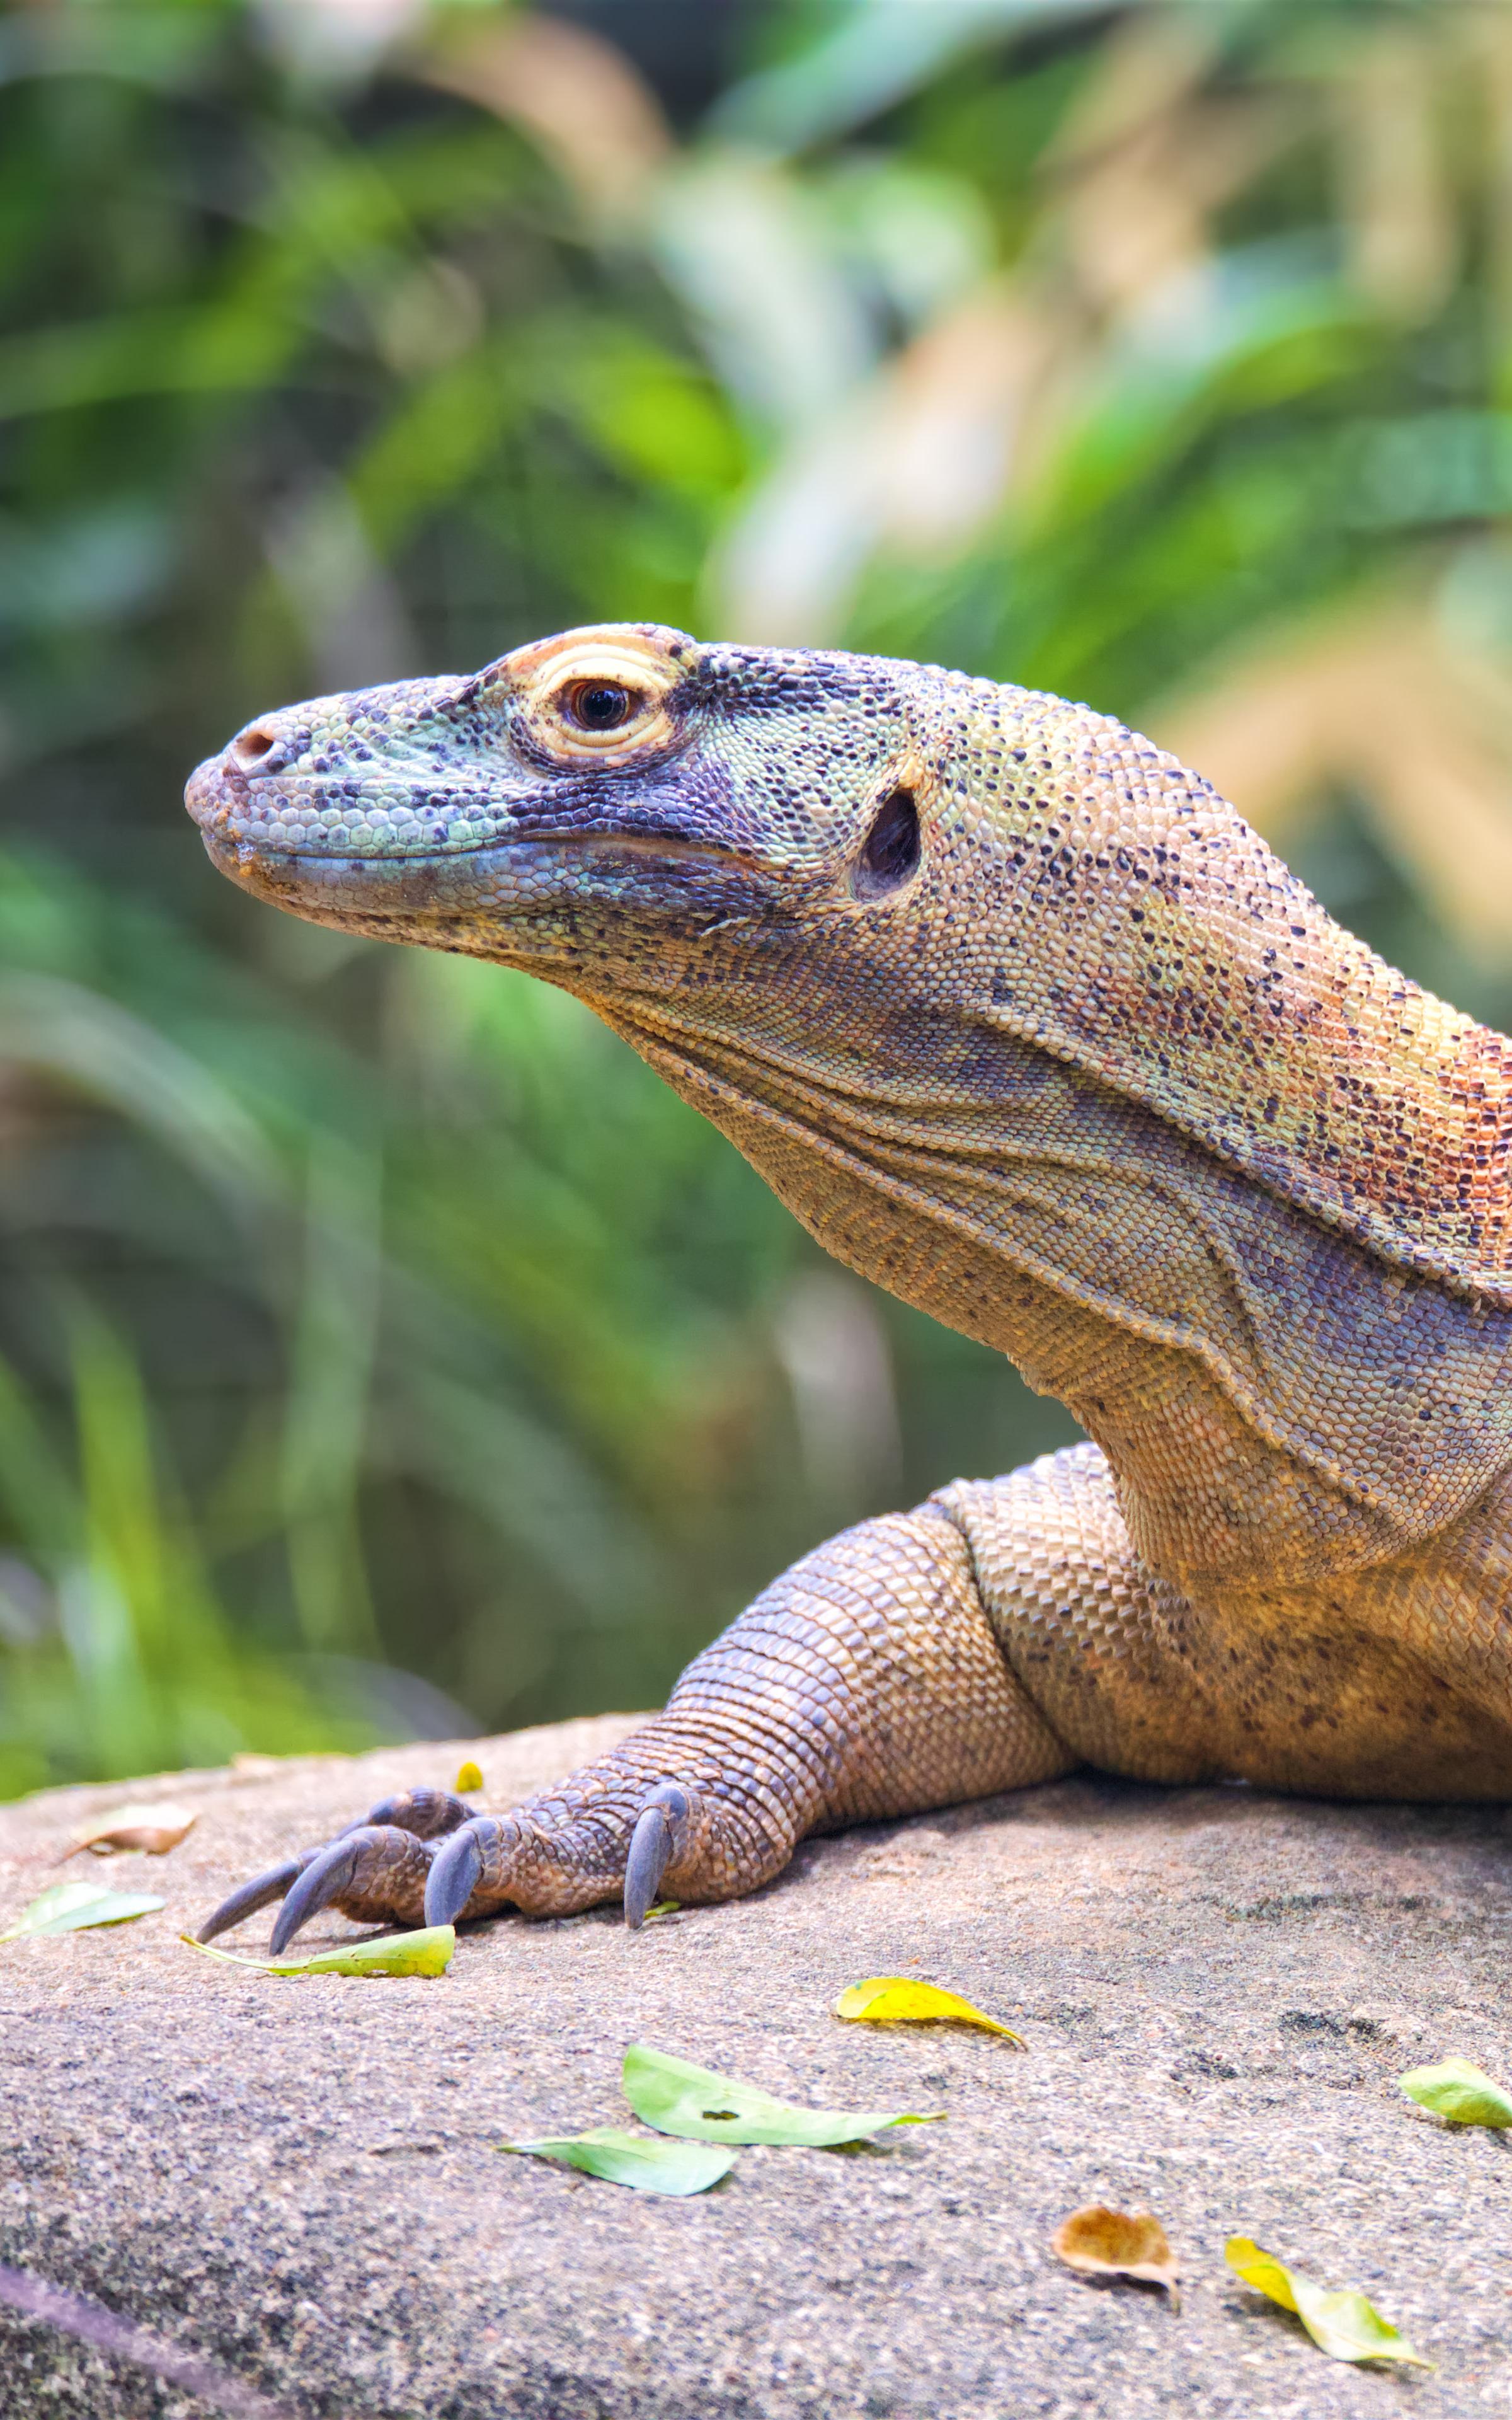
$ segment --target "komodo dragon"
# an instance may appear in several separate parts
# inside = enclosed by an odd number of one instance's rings
[[[1512,1797],[1512,1045],[1417,988],[1341,930],[1208,783],[1111,719],[1051,697],[900,660],[716,644],[640,623],[577,629],[516,650],[484,671],[328,697],[259,718],[192,777],[187,799],[214,863],[248,891],[316,922],[518,966],[579,996],[727,1135],[827,1249],[888,1290],[1011,1357],[1034,1388],[1064,1401],[1093,1439],[997,1480],[955,1481],[915,1510],[864,1521],[796,1562],[685,1671],[665,1711],[557,1788],[497,1817],[420,1790],[242,1887],[209,1918],[203,1940],[281,1896],[274,1950],[324,1904],[363,1920],[569,1913],[621,1895],[632,1927],[662,1888],[683,1902],[720,1901],[768,1882],[806,1834],[1041,1782],[1081,1763],[1165,1784],[1240,1778],[1272,1789],[1386,1800]]]

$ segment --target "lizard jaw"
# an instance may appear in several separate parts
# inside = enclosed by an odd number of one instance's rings
[[[482,954],[511,958],[534,931],[551,956],[551,936],[585,915],[653,916],[668,929],[703,930],[711,920],[750,919],[767,904],[762,868],[748,855],[669,834],[610,831],[533,834],[448,853],[362,855],[286,848],[232,834],[196,814],[210,861],[241,890],[308,921],[389,939],[478,950]]]

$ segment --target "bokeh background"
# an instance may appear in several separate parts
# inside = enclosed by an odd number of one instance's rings
[[[652,616],[725,638],[881,649],[1067,692],[1133,720],[1218,780],[1341,915],[1410,972],[1496,1022],[1512,1003],[1512,6],[1335,0],[612,0],[430,7],[414,0],[40,0],[0,16],[0,1796],[58,1779],[517,1723],[658,1699],[680,1666],[778,1567],[828,1530],[953,1475],[998,1470],[1074,1432],[1004,1366],[827,1264],[734,1155],[572,1001],[509,973],[298,926],[215,878],[177,803],[186,770],[257,709],[317,690],[480,662],[575,621]]]

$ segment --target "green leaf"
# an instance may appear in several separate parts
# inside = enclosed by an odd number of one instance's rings
[[[1226,2244],[1226,2259],[1242,2280],[1299,2318],[1315,2342],[1332,2358],[1342,2361],[1387,2360],[1433,2367],[1391,2323],[1382,2319],[1365,2296],[1350,2289],[1327,2289],[1292,2272],[1248,2239],[1235,2235]]]
[[[455,1927],[446,1924],[378,1939],[301,1959],[259,1959],[236,1956],[180,1934],[185,1945],[215,1959],[283,1977],[332,1974],[347,1976],[437,1977],[446,1972],[455,1946]]]
[[[847,1987],[834,2004],[832,2013],[842,2020],[880,2024],[951,2022],[973,2025],[1002,2037],[1020,2048],[1026,2048],[1022,2037],[964,1998],[933,1984],[904,1977],[875,1977]]]
[[[598,2128],[570,2138],[547,2138],[497,2145],[499,2150],[548,2159],[641,2192],[686,2195],[704,2191],[721,2180],[735,2164],[735,2153],[687,2143],[649,2140],[611,2128]]]
[[[1512,2126],[1512,2098],[1473,2064],[1461,2058],[1449,2058],[1435,2066],[1414,2069],[1396,2078],[1399,2088],[1419,2104],[1456,2124],[1503,2128]]]
[[[724,2076],[642,2045],[630,2045],[624,2057],[623,2090],[638,2117],[662,2133],[710,2142],[797,2146],[823,2148],[854,2142],[892,2126],[931,2122],[946,2114],[807,2109],[783,2102],[747,2083]]]
[[[76,1930],[122,1923],[163,1908],[165,1900],[156,1895],[119,1893],[93,1883],[78,1882],[54,1885],[24,1907],[18,1920],[0,1935],[0,1942],[39,1935],[60,1934]]]

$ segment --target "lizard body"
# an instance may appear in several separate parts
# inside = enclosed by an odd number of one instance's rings
[[[570,632],[517,650],[483,673],[323,699],[260,719],[193,776],[188,797],[214,861],[249,890],[312,919],[517,965],[578,994],[733,1141],[825,1247],[880,1284],[1011,1357],[1034,1387],[1066,1402],[1094,1442],[852,1530],[797,1564],[684,1674],[664,1714],[554,1794],[500,1820],[424,1797],[237,1896],[214,1929],[287,1886],[282,1937],[324,1900],[362,1914],[569,1908],[621,1892],[634,1922],[651,1887],[716,1900],[766,1880],[806,1830],[1011,1788],[1085,1761],[1134,1776],[1408,1798],[1512,1795],[1512,1045],[1418,989],[1342,931],[1210,785],[1107,717],[1039,694],[885,659],[717,646],[640,624]]]

